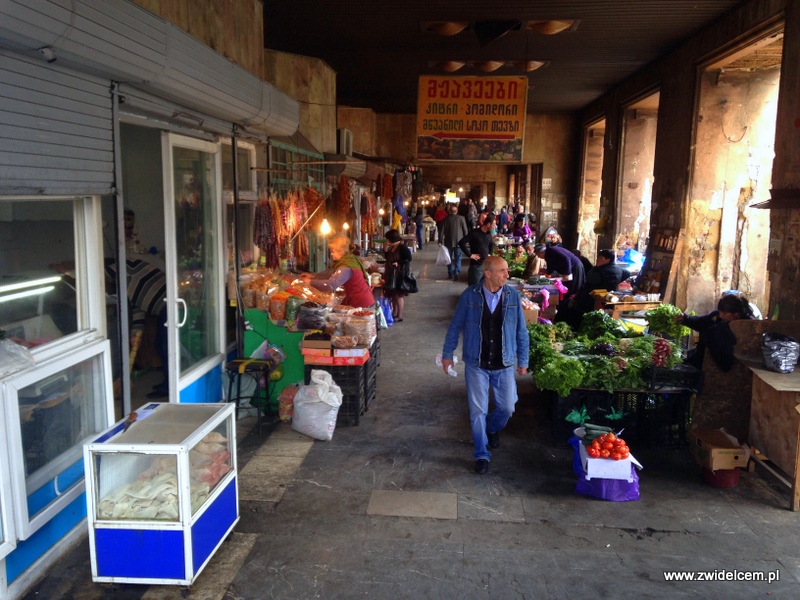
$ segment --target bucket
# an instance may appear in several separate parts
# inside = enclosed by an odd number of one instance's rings
[[[736,487],[738,483],[740,469],[736,468],[732,469],[720,469],[715,471],[705,468],[703,470],[703,478],[706,483],[714,487],[721,488],[729,488]]]

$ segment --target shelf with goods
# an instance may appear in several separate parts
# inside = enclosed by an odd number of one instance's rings
[[[235,409],[233,404],[188,404],[150,403],[111,427],[84,447],[87,509],[92,576],[94,582],[181,585],[191,585],[239,520],[237,475]]]
[[[646,294],[660,294],[663,299],[668,302],[672,299],[678,270],[683,250],[685,234],[684,230],[667,229],[655,230],[644,266],[638,280],[638,290]]]

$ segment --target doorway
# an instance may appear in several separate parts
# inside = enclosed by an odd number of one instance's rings
[[[604,142],[606,123],[605,119],[601,119],[585,126],[583,136],[583,170],[581,176],[581,188],[579,204],[579,212],[577,229],[578,237],[577,247],[584,256],[595,258],[598,248],[598,235],[606,235],[610,232],[612,225],[609,221],[611,217],[609,208],[601,197]]]
[[[767,33],[708,65],[700,73],[693,171],[684,221],[687,244],[683,266],[686,271],[685,283],[679,282],[678,303],[701,314],[713,309],[721,292],[733,289],[741,292],[761,310],[768,306],[767,260],[769,239],[769,211],[752,207],[770,198],[770,191],[783,36],[783,29]]]

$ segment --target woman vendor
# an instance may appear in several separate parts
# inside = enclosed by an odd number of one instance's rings
[[[375,306],[375,301],[369,281],[369,277],[361,260],[350,251],[350,240],[346,235],[340,234],[331,238],[328,243],[331,256],[334,262],[330,270],[318,274],[304,273],[299,276],[307,283],[318,289],[325,291],[333,291],[342,286],[345,293],[343,300],[343,304],[359,308],[366,308]]]

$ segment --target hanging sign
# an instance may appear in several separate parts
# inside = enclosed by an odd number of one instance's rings
[[[421,76],[419,81],[417,123],[417,159],[472,161],[494,161],[517,162],[522,161],[522,152],[527,96],[528,81],[526,76],[494,77],[444,76]]]

